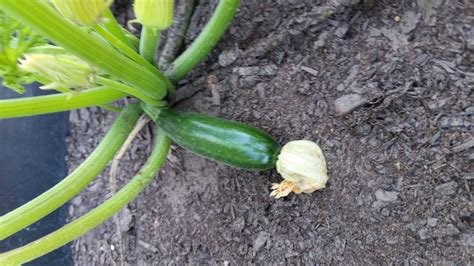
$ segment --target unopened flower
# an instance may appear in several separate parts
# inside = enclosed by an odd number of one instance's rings
[[[102,21],[104,14],[110,6],[114,0],[51,0],[52,3],[61,15],[71,20],[78,25],[83,26],[91,26]]]
[[[277,170],[285,180],[280,183],[273,184],[271,195],[277,198],[285,197],[292,192],[299,194],[300,193],[311,193],[319,189],[324,188],[329,178],[327,172],[327,167],[325,159],[321,149],[316,143],[306,140],[298,140],[287,143],[282,149],[276,164]]]
[[[44,54],[25,54],[23,59],[20,60],[20,68],[26,71],[37,75],[51,82],[51,83],[40,87],[43,89],[67,88],[84,89],[90,86],[94,83],[95,69],[85,62],[72,55],[60,54],[62,55]]]
[[[144,26],[154,29],[158,30],[162,30],[167,28],[173,23],[174,0],[135,0],[134,5],[134,10],[137,21]]]

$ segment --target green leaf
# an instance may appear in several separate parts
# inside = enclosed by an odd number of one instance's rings
[[[27,50],[33,47],[47,44],[45,40],[38,35],[32,33],[31,30],[13,19],[7,16],[2,12],[0,10],[0,77],[2,77],[2,85],[19,93],[24,93],[25,89],[24,84],[28,84],[34,81],[33,76],[29,73],[20,69],[17,64],[19,57],[20,59]]]

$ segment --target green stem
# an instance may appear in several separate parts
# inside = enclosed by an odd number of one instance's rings
[[[13,0],[0,0],[0,8],[10,16],[14,17],[40,34],[66,49],[70,52],[74,54],[105,72],[140,90],[149,96],[156,99],[162,99],[167,95],[165,79],[160,79],[157,75],[130,59],[122,55],[116,50],[99,38],[88,33],[86,29],[80,28],[65,18],[61,16],[45,1]]]
[[[95,25],[93,28],[105,39],[113,46],[118,49],[128,57],[138,63],[142,66],[146,68],[151,72],[164,81],[170,93],[174,93],[174,87],[172,83],[151,63],[146,59],[139,54],[133,49],[127,46],[122,42],[114,36],[99,25]]]
[[[126,45],[119,39],[113,35],[101,26],[97,24],[92,28],[96,31],[106,40],[113,46],[119,50],[121,52],[131,59],[145,67],[149,68],[149,70],[153,71],[148,65],[149,65],[148,61],[147,61],[143,58],[133,49]]]
[[[117,112],[121,112],[122,109],[118,107],[108,104],[98,104],[96,105],[106,110]],[[72,93],[67,95],[69,95],[69,97],[65,100],[68,100],[75,95],[79,94],[68,88],[55,88],[55,90],[61,93]],[[42,84],[46,84],[50,82],[40,76],[36,76],[36,81]],[[0,111],[2,107],[1,99],[0,102]],[[16,103],[22,105],[22,102],[18,102]],[[100,94],[99,96],[99,100],[101,98]],[[123,95],[123,97],[125,96],[127,95]],[[114,101],[116,100],[111,100]],[[0,117],[1,119],[1,114]]]
[[[103,23],[103,24],[109,32],[130,48],[134,49],[134,47],[131,42],[126,36],[122,28],[121,28],[112,12],[108,9],[105,14],[106,22]]]
[[[196,39],[170,66],[166,72],[165,75],[174,82],[176,82],[183,78],[186,74],[206,57],[222,36],[232,20],[236,12],[239,5],[240,0],[221,0],[218,5],[210,20]]]
[[[101,104],[97,106],[101,107],[103,109],[115,112],[121,112],[122,110],[123,109],[109,104]],[[55,90],[61,93],[69,93],[73,92],[72,90],[64,88],[56,88]],[[77,93],[78,92],[74,93],[77,94]]]
[[[151,182],[165,160],[171,143],[170,139],[164,134],[160,132],[156,140],[155,146],[149,158],[138,174],[123,188],[117,193],[102,204],[83,216],[48,235],[22,247],[0,254],[0,264],[5,265],[25,263],[43,255],[60,247],[92,229],[111,217],[136,197]]]
[[[106,110],[112,111],[115,112],[121,112],[122,110],[123,109],[109,104],[100,104],[98,106]],[[55,88],[55,90],[61,93],[70,93],[74,91],[68,88]],[[44,84],[44,80],[43,82],[39,82]],[[39,81],[38,79],[37,81]]]
[[[77,194],[97,176],[105,167],[125,141],[129,134],[133,128],[141,113],[141,108],[136,104],[129,104],[123,111],[117,119],[107,134],[98,146],[83,163],[59,183],[47,191],[27,203],[0,217],[0,241],[28,226],[49,214],[64,204]],[[42,178],[40,177],[31,177],[34,178]]]
[[[156,100],[152,98],[138,90],[134,88],[124,84],[117,81],[112,80],[102,77],[98,76],[95,78],[95,82],[99,84],[107,86],[111,88],[131,95],[143,101],[152,105],[153,106],[164,106],[166,105],[166,101],[160,100]]]
[[[126,96],[125,93],[106,87],[101,87],[99,88],[89,89],[79,93],[75,92],[63,93],[50,95],[22,98],[16,99],[0,100],[0,119],[4,118],[8,118],[28,116],[58,112],[104,104],[117,100]]]
[[[143,26],[142,29],[140,39],[140,44],[139,48],[140,54],[141,55],[149,62],[154,65],[156,65],[156,63],[155,59],[157,50],[159,45],[160,31],[156,29],[153,29],[149,27]]]

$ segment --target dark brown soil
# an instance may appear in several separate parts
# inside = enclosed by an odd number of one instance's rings
[[[468,0],[378,1],[372,9],[351,0],[323,1],[266,1],[244,1],[231,28],[209,58],[187,77],[180,86],[182,90],[198,89],[197,93],[177,105],[181,109],[201,112],[252,124],[272,134],[282,144],[290,140],[309,139],[319,143],[327,158],[330,177],[328,188],[311,194],[293,195],[279,201],[269,197],[270,184],[281,180],[276,171],[252,172],[237,170],[196,156],[178,147],[174,148],[161,172],[147,189],[119,215],[120,230],[112,219],[73,243],[77,265],[120,264],[121,256],[129,264],[240,264],[247,263],[270,264],[330,263],[341,264],[468,264],[474,262],[473,194],[474,124],[474,54],[474,4]],[[117,115],[94,108],[72,112],[69,145],[69,165],[72,170],[92,151]],[[147,157],[152,142],[153,128],[146,128],[122,161],[118,180],[122,185],[133,176]],[[70,210],[72,220],[109,197],[108,175],[104,174],[74,200]],[[197,8],[186,42],[190,42],[205,22],[213,6],[201,1]]]

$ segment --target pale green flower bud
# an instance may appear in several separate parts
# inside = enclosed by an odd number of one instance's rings
[[[174,4],[174,0],[135,0],[134,5],[134,10],[137,21],[144,26],[154,29],[158,30],[162,30],[167,28],[173,23]]]
[[[329,178],[327,172],[327,168],[326,161],[321,149],[316,143],[306,140],[299,140],[289,142],[283,147],[276,163],[277,171],[281,174],[284,179],[280,184],[273,184],[271,196],[275,196],[275,198],[285,197],[291,192],[298,193],[311,193],[316,190],[324,188]]]
[[[43,89],[67,88],[84,89],[89,87],[94,83],[95,75],[95,69],[85,62],[74,56],[65,54],[60,55],[48,54],[25,54],[23,59],[20,60],[20,68],[26,71],[37,75],[51,82],[41,87]]]
[[[71,20],[78,25],[83,26],[91,26],[102,21],[104,14],[110,6],[114,0],[51,0],[52,3],[61,15]]]

